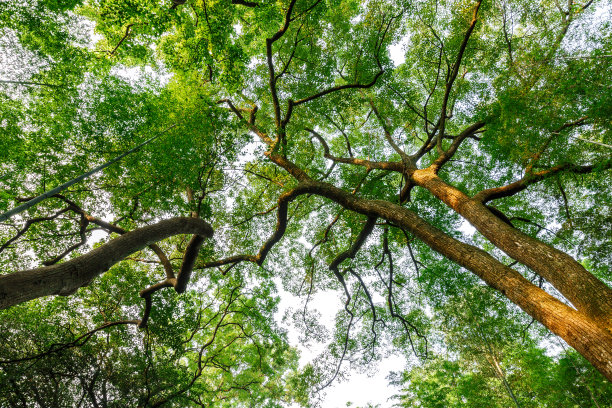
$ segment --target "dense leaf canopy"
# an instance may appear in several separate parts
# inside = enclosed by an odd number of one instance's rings
[[[5,212],[151,140],[119,161],[0,223],[0,303],[0,373],[0,406],[277,406],[314,403],[318,391],[353,369],[363,368],[391,353],[403,354],[420,366],[394,378],[406,389],[398,399],[405,406],[482,406],[484,400],[502,406],[603,406],[611,402],[612,360],[612,182],[612,4],[608,0],[560,3],[556,1],[212,0],[11,0],[0,3],[0,212]],[[57,265],[81,265],[92,248],[108,248],[118,236],[137,237],[143,227],[181,216],[205,219],[215,232],[209,240],[178,233],[158,243],[143,240],[135,253],[85,279],[76,271],[44,295],[73,294],[68,297],[41,297],[25,303],[9,300],[15,292],[28,292],[36,281],[13,288],[11,278],[58,270]],[[277,324],[278,285],[297,298],[285,321],[301,332],[302,342],[324,342],[327,349],[316,359],[302,368],[283,328]],[[318,323],[317,293],[335,291],[342,304],[331,331]],[[544,348],[565,342],[577,350],[546,354]]]

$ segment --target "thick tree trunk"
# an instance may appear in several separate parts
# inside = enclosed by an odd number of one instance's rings
[[[548,281],[580,311],[584,313],[603,327],[612,332],[612,290],[570,256],[512,227],[496,216],[480,202],[471,199],[459,190],[443,181],[430,169],[414,171],[412,178],[416,184],[428,190],[447,205],[462,216],[497,247],[511,257],[529,268]]]
[[[86,285],[113,265],[135,252],[153,243],[178,234],[194,234],[206,237],[212,236],[213,231],[210,225],[202,220],[196,218],[178,217],[158,222],[153,225],[143,227],[126,233],[93,250],[88,253],[63,263],[45,267],[22,271],[0,276],[0,309],[40,297],[52,295],[68,295],[73,293],[79,288]]]
[[[387,201],[362,199],[329,184],[318,182],[301,182],[297,189],[304,193],[311,193],[326,197],[350,210],[370,216],[376,216],[387,220],[409,231],[433,249],[447,258],[474,273],[490,286],[498,290],[527,313],[563,339],[588,360],[607,378],[612,382],[612,334],[583,313],[573,309],[530,282],[516,271],[500,262],[483,250],[457,240],[432,226],[412,211]]]

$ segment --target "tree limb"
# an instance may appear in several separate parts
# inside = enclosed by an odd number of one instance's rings
[[[139,250],[150,244],[177,234],[195,234],[207,237],[212,236],[213,232],[209,224],[200,219],[194,218],[178,217],[163,221],[128,232],[93,250],[83,255],[63,263],[50,266],[16,272],[0,276],[0,310],[16,304],[41,297],[52,295],[69,295],[75,292],[80,287],[88,285],[93,279],[106,271],[113,265],[121,261],[130,254]]]

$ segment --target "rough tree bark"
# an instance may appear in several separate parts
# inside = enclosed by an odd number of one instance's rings
[[[413,212],[396,204],[385,201],[360,198],[331,185],[313,181],[304,181],[295,189],[297,194],[314,194],[331,199],[347,209],[369,216],[379,217],[395,224],[409,231],[437,252],[475,274],[490,286],[498,290],[532,317],[563,339],[587,359],[607,378],[612,382],[612,333],[604,326],[584,313],[565,304],[530,282],[515,270],[503,264],[483,250],[455,239],[430,224]],[[588,304],[588,296],[581,301]]]
[[[579,310],[608,330],[612,330],[612,290],[587,270],[569,255],[508,225],[488,210],[479,199],[472,199],[459,190],[443,181],[430,168],[413,172],[412,179],[417,185],[425,188],[468,221],[498,248],[548,281]]]

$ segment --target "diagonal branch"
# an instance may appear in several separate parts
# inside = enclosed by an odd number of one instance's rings
[[[129,255],[157,241],[179,234],[195,234],[207,237],[212,236],[213,231],[209,224],[200,219],[194,218],[178,217],[163,221],[128,232],[93,250],[83,255],[66,262],[50,266],[20,271],[0,276],[0,310],[30,300],[51,295],[69,295],[75,292],[80,287],[88,285],[92,280]]]
[[[447,162],[452,158],[463,141],[467,138],[472,136],[485,126],[485,122],[477,122],[467,128],[453,139],[451,146],[445,151],[443,151],[433,163],[431,166],[432,170],[437,173],[443,165]]]
[[[115,47],[109,54],[110,56],[114,55],[122,43],[126,40],[130,33],[130,29],[136,24],[132,23],[126,26],[126,30],[124,35]]]
[[[527,174],[521,179],[507,185],[500,187],[483,190],[476,194],[473,198],[473,200],[484,203],[497,199],[512,196],[524,190],[529,186],[538,182],[549,178],[563,172],[578,174],[587,174],[596,171],[603,171],[612,168],[612,158],[594,165],[587,165],[583,166],[570,163],[561,164],[535,173]]]

